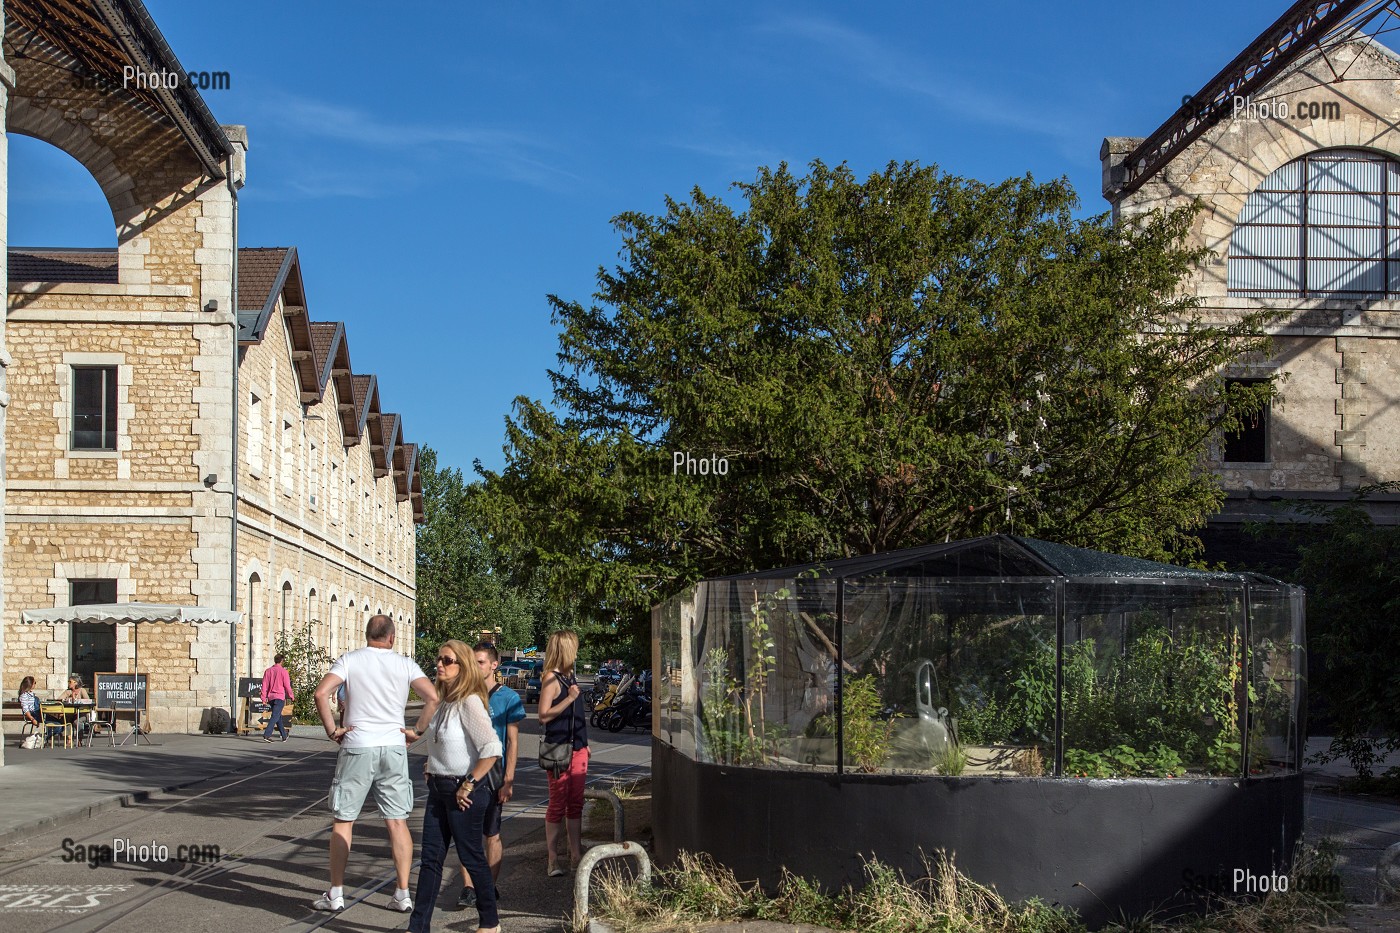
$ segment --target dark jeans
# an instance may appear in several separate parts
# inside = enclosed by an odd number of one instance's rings
[[[282,712],[286,702],[283,698],[270,701],[270,710],[268,723],[262,737],[270,739],[274,726],[278,731],[280,736],[285,738],[287,734],[286,720]]]
[[[428,933],[442,881],[443,865],[449,842],[454,843],[459,858],[467,870],[476,892],[480,927],[489,928],[499,925],[494,883],[485,856],[483,845],[483,823],[492,792],[485,782],[477,785],[470,798],[471,806],[464,810],[458,807],[454,795],[461,781],[455,777],[429,777],[421,846],[421,861],[414,901],[415,907],[408,926],[409,933]]]

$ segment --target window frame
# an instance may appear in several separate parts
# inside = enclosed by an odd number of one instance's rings
[[[120,445],[120,389],[119,365],[114,363],[80,364],[69,364],[71,384],[71,395],[68,451],[108,453],[118,453]],[[97,432],[100,441],[98,445],[80,444],[78,439],[80,418],[95,417],[92,413],[79,412],[79,376],[87,373],[102,373],[100,410],[95,414],[100,420],[100,428]],[[86,429],[80,429],[86,434],[92,432]]]

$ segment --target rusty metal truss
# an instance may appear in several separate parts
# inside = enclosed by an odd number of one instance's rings
[[[1254,91],[1267,85],[1292,63],[1314,50],[1326,51],[1329,47],[1360,37],[1374,37],[1400,26],[1400,11],[1395,0],[1337,0],[1330,2],[1299,0],[1193,96],[1183,98],[1181,109],[1143,140],[1124,160],[1124,183],[1107,194],[1112,202],[1143,185],[1199,136],[1230,113],[1235,96],[1251,97]],[[1346,76],[1333,73],[1337,82]]]
[[[140,0],[4,0],[6,55],[12,59],[25,58],[36,41],[63,56],[79,74],[120,76],[123,66],[130,65],[143,72],[162,70],[182,72],[179,63]],[[182,134],[211,178],[224,178],[224,161],[233,150],[223,131],[198,94],[182,83],[178,89],[122,89],[132,100],[169,121]]]

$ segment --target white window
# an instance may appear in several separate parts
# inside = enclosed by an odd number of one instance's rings
[[[321,480],[319,450],[314,441],[308,441],[308,459],[307,470],[309,501],[310,506],[315,509],[318,505],[318,498],[321,492]]]
[[[349,514],[347,518],[348,531],[352,536],[356,534],[359,517],[359,501],[356,480],[351,476],[348,480],[348,489],[347,498]]]
[[[338,521],[340,517],[340,494],[341,474],[339,464],[332,460],[329,465],[329,509],[332,520]]]
[[[279,470],[281,485],[284,495],[292,495],[294,490],[293,471],[294,464],[292,448],[292,443],[294,439],[292,423],[283,419],[280,443],[280,449]]]
[[[250,392],[250,400],[247,418],[248,429],[247,434],[247,458],[250,471],[259,475],[263,472],[263,450],[264,440],[263,419],[264,415],[262,401],[258,394]]]

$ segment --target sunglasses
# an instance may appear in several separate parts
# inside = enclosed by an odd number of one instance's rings
[[[458,664],[459,662],[456,658],[444,656],[440,656],[436,658],[436,663],[446,666],[450,666]]]

